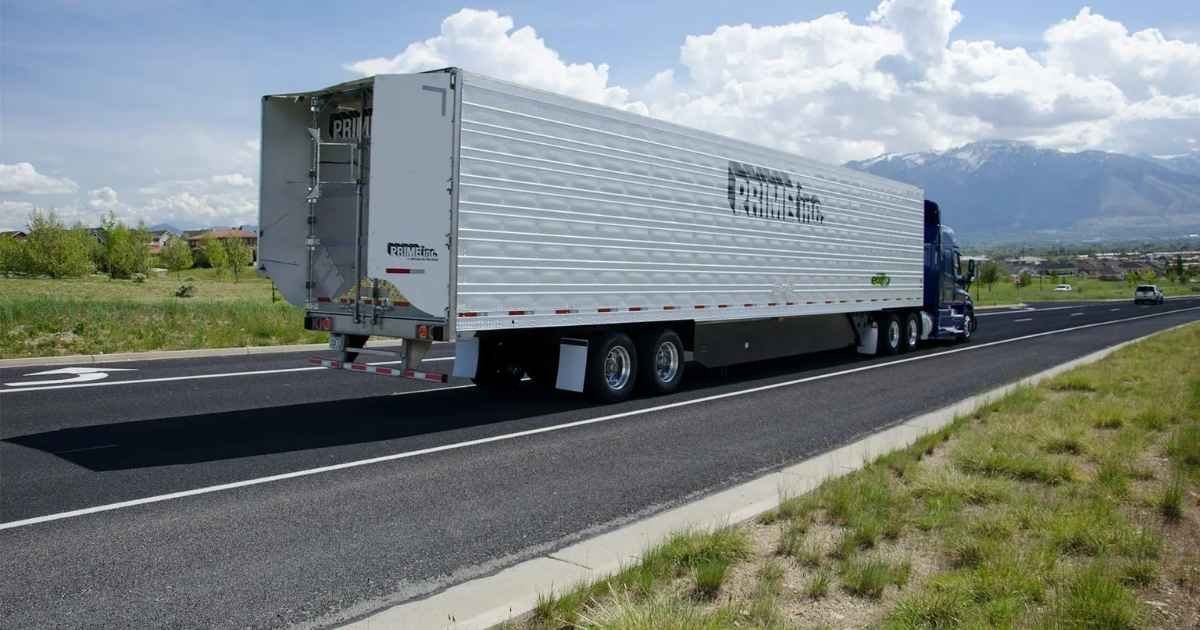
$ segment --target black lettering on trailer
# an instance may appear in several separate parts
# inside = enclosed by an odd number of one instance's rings
[[[820,199],[816,195],[801,192],[804,186],[793,181],[788,173],[763,167],[759,167],[731,160],[728,164],[727,195],[729,206],[734,214],[774,220],[821,224],[824,220]]]

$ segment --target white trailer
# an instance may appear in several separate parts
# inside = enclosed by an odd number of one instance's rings
[[[612,400],[624,399],[636,386],[662,392],[678,387],[687,358],[710,367],[849,345],[896,352],[939,333],[970,334],[970,319],[939,322],[926,296],[930,211],[919,188],[720,136],[451,68],[417,74],[376,76],[311,92],[268,96],[263,98],[259,262],[289,302],[306,308],[306,327],[332,332],[331,343],[351,363],[369,335],[405,338],[406,366],[395,373],[430,378],[417,364],[434,341],[456,341],[455,375],[473,377],[480,385],[507,386],[527,374],[535,381]],[[880,324],[899,339],[876,343]]]

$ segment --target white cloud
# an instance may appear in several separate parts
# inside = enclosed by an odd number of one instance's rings
[[[9,193],[42,194],[64,194],[75,193],[78,189],[78,185],[69,178],[49,176],[38,172],[30,162],[19,162],[14,164],[0,164],[0,192]]]
[[[629,94],[625,89],[608,85],[608,64],[565,63],[556,51],[548,47],[530,25],[514,30],[513,18],[491,11],[463,9],[442,21],[440,34],[427,40],[411,43],[397,56],[367,59],[350,63],[346,68],[359,74],[410,73],[456,65],[485,74],[509,79],[522,84],[568,95],[585,100],[619,106],[625,104]]]
[[[1067,149],[1097,148],[1135,152],[1173,153],[1188,150],[1187,141],[1200,136],[1200,44],[1172,39],[1155,29],[1133,32],[1085,7],[1074,16],[1049,26],[1038,49],[1009,48],[987,40],[953,40],[953,30],[964,19],[951,0],[883,0],[862,21],[837,13],[788,24],[720,26],[711,33],[686,36],[680,48],[681,73],[667,68],[634,90],[608,83],[608,65],[567,62],[528,25],[515,30],[513,18],[490,11],[462,10],[444,19],[438,36],[410,44],[396,57],[362,60],[346,66],[357,73],[410,72],[452,65],[588,100],[622,107],[692,126],[832,161],[869,157],[882,152],[943,148],[983,138],[1019,139]]]
[[[122,207],[116,191],[110,187],[107,186],[89,191],[87,204],[89,208],[105,213],[110,212],[114,212]]]
[[[209,179],[214,184],[222,185],[239,188],[251,188],[255,186],[255,182],[253,178],[248,177],[239,173],[215,175]]]

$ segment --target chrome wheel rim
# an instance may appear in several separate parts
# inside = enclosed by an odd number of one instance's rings
[[[890,322],[888,329],[888,337],[889,347],[893,348],[897,348],[899,345],[901,337],[900,326],[897,321],[894,320]]]
[[[604,378],[609,388],[614,391],[623,389],[630,381],[632,370],[631,357],[627,349],[621,345],[615,345],[607,353],[604,363]]]
[[[908,321],[908,343],[909,347],[916,347],[919,340],[919,329],[916,320],[910,319]]]
[[[655,372],[660,383],[669,383],[673,381],[678,373],[680,361],[678,349],[675,344],[668,341],[662,341],[655,350]]]

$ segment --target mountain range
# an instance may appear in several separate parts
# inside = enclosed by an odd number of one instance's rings
[[[1174,156],[1139,156],[1097,151],[1068,152],[1011,141],[982,141],[943,151],[886,154],[866,160],[849,162],[846,166],[922,187],[927,198],[939,202],[946,223],[968,242],[981,243],[1029,240],[1060,241],[1177,238],[1200,232],[1200,151]]]

